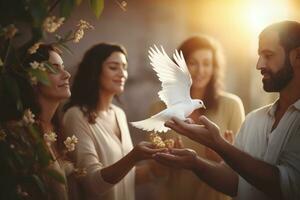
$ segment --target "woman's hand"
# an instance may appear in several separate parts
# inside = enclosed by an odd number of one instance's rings
[[[175,168],[181,168],[193,170],[196,165],[197,154],[194,150],[185,148],[186,149],[178,149],[172,148],[174,149],[170,149],[169,152],[159,152],[153,155],[153,158],[158,162],[167,166]]]
[[[184,147],[184,144],[182,140],[181,136],[177,136],[174,140],[174,148],[181,149],[185,148]]]
[[[134,149],[130,152],[133,159],[135,163],[141,161],[141,160],[152,159],[152,155],[159,152],[166,152],[169,150],[166,148],[158,148],[160,149],[155,148],[153,144],[149,142],[143,141],[141,142],[133,148]]]

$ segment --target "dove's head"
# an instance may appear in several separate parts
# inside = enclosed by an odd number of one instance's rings
[[[192,103],[195,109],[202,108],[206,108],[202,100],[198,99],[194,99],[193,98]]]

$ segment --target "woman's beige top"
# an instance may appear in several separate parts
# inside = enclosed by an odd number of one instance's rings
[[[96,124],[89,124],[82,111],[77,107],[73,107],[67,110],[63,119],[64,129],[64,133],[69,136],[74,135],[78,138],[78,142],[73,157],[75,163],[75,167],[80,168],[85,168],[88,174],[78,179],[79,185],[79,189],[81,189],[83,193],[81,197],[76,199],[95,200],[133,200],[135,195],[135,169],[133,169],[120,181],[116,184],[110,184],[103,179],[101,173],[101,169],[109,166],[115,163],[131,151],[133,147],[129,131],[125,114],[119,107],[112,105],[111,109],[113,109],[121,134],[121,141],[112,130],[109,124],[99,116],[96,119]],[[72,182],[70,185],[74,185]]]
[[[216,200],[221,200],[228,199],[228,197],[218,192],[204,183],[193,173],[189,171],[183,170],[171,170],[169,177],[165,184],[165,187],[162,187],[160,193],[161,191],[160,199],[164,199],[168,200],[175,199],[187,199],[191,200],[195,199]],[[232,130],[235,135],[240,127],[240,126],[244,119],[244,108],[240,98],[235,95],[228,93],[223,92],[219,97],[219,101],[218,108],[214,110],[206,110],[204,115],[217,124],[220,128],[221,133],[224,133],[225,130]],[[195,142],[184,136],[181,136],[185,148],[190,148],[196,151],[199,156],[206,158],[205,151],[205,147],[199,143]],[[158,102],[152,107],[151,112],[152,114],[156,113],[165,108],[164,102]],[[166,135],[166,137],[174,137],[179,135],[173,131],[169,131]]]

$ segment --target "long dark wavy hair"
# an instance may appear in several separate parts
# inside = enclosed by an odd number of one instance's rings
[[[220,92],[222,88],[222,83],[221,79],[223,75],[223,70],[225,65],[224,58],[220,45],[212,38],[208,36],[204,35],[199,35],[197,36],[191,37],[186,40],[180,45],[178,49],[181,50],[184,56],[185,60],[188,60],[193,53],[198,50],[203,49],[207,49],[212,51],[213,55],[213,73],[211,78],[205,90],[205,92],[203,100],[205,104],[207,109],[216,109],[218,106],[218,99]]]
[[[99,100],[100,90],[100,75],[102,72],[102,66],[104,62],[112,53],[117,52],[122,52],[127,58],[127,53],[124,47],[116,44],[100,43],[92,47],[85,53],[83,58],[78,67],[78,69],[75,75],[71,91],[72,94],[70,99],[64,107],[64,112],[68,109],[73,106],[78,106],[87,118],[89,123],[94,124],[97,116],[96,111]]]

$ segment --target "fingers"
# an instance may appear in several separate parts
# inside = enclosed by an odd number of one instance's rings
[[[185,120],[183,121],[189,124],[194,124],[195,123],[193,119],[192,118],[188,118]]]
[[[165,124],[165,126],[170,128],[177,132],[182,134],[184,135],[188,134],[189,124],[175,117],[173,118],[169,121],[168,120]],[[191,122],[190,119],[189,121]]]
[[[184,149],[180,149],[172,148],[174,149],[170,149],[170,153],[174,155],[183,156],[188,156],[196,154],[196,153],[195,151],[191,149],[186,149],[188,148]]]
[[[169,153],[159,153],[161,152],[155,154],[153,155],[154,159],[155,157],[159,158],[163,158],[163,159],[172,161],[179,160],[179,157],[176,156]]]
[[[138,144],[142,146],[153,147],[153,144],[151,142],[143,141]]]
[[[159,163],[165,166],[171,167],[174,168],[180,168],[180,166],[178,166],[177,162],[175,162],[171,160],[171,161],[160,156],[160,155],[157,155],[153,156],[153,159]]]
[[[175,168],[180,168],[182,162],[182,158],[178,156],[173,155],[168,153],[157,153],[153,155],[153,159],[162,164],[165,165]]]
[[[181,136],[177,136],[175,140],[174,147],[176,148],[180,148],[178,149],[184,148],[184,146],[183,142],[181,138]]]
[[[155,147],[152,143],[144,141],[140,142],[135,148],[138,148],[136,149],[144,154],[150,154],[150,156],[153,154],[160,152],[168,152],[168,149],[166,148],[155,148]]]
[[[183,121],[176,117],[175,117],[171,119],[175,122],[174,123],[184,128],[188,128],[187,124],[191,124],[192,120],[193,119],[187,118],[186,121]],[[185,122],[187,121],[191,123],[189,123]]]
[[[160,163],[165,165],[177,168],[184,168],[189,169],[193,165],[192,163],[196,156],[197,155],[196,152],[190,149],[170,149],[170,153],[157,153],[153,155],[153,158]]]
[[[224,133],[224,137],[228,143],[229,142],[231,144],[235,143],[234,142],[234,135],[232,130],[226,130]]]
[[[168,149],[166,148],[157,148],[159,149],[155,148],[142,147],[142,151],[147,153],[148,154],[154,154],[160,152],[168,152]]]
[[[203,115],[199,117],[199,122],[205,126],[208,130],[209,132],[218,131],[219,131],[219,129],[217,125],[213,122],[208,119],[208,118]]]
[[[166,127],[170,128],[176,132],[181,134],[186,135],[186,130],[184,128],[177,124],[173,122],[169,121],[168,120],[165,124]]]

